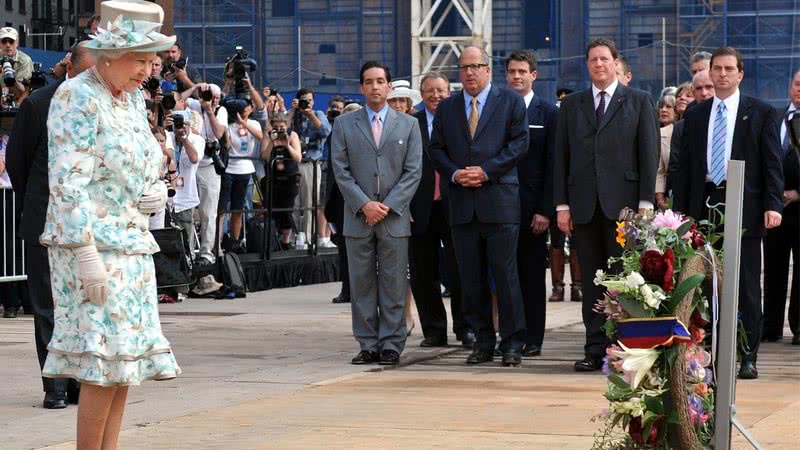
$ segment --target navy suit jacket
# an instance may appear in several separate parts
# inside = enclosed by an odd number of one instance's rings
[[[527,152],[529,143],[528,120],[523,98],[513,91],[492,85],[481,113],[474,138],[470,137],[463,92],[453,95],[439,104],[437,111],[428,152],[434,167],[449,182],[450,220],[451,226],[466,224],[476,219],[482,223],[520,223],[519,179],[517,173],[517,165]],[[467,188],[452,182],[454,173],[468,166],[480,166],[489,178],[480,188]]]
[[[779,120],[774,108],[755,98],[741,94],[733,136],[731,159],[745,161],[745,172],[742,219],[742,226],[745,230],[745,236],[763,236],[765,231],[763,215],[766,210],[783,212],[782,199],[784,180],[779,133]],[[707,219],[708,213],[705,191],[707,171],[708,128],[713,102],[710,98],[684,115],[684,134],[680,143],[679,161],[673,189],[673,208],[698,220]]]
[[[529,136],[529,149],[527,154],[520,162],[518,166],[518,176],[520,180],[520,193],[521,223],[526,226],[531,223],[534,213],[550,218],[554,207],[552,202],[553,174],[553,157],[555,146],[557,125],[559,110],[556,106],[534,95],[527,109]]]
[[[428,133],[428,124],[426,110],[423,109],[414,114],[418,121],[421,134],[423,150],[422,163],[422,173],[420,183],[410,205],[410,209],[413,220],[411,224],[412,235],[422,235],[427,229],[430,219],[435,189],[435,172],[432,163],[428,154],[428,148],[430,143],[430,139]],[[449,184],[445,177],[441,176],[439,181],[440,193],[440,199],[443,205],[448,205],[447,196]]]

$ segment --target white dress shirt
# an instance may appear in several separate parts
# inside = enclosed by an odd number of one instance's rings
[[[792,102],[786,111],[785,111],[784,115],[780,117],[781,122],[780,135],[780,142],[782,147],[785,138],[788,131],[786,125],[787,118],[790,121],[794,114],[789,114],[797,110],[796,106]]]
[[[724,103],[726,107],[726,135],[725,150],[724,173],[727,174],[727,162],[731,159],[732,145],[736,118],[740,101],[740,91],[737,89],[734,93],[724,100],[714,97],[708,126],[707,147],[707,177],[710,164],[713,156],[712,151],[714,126],[720,103]]]
[[[610,105],[611,99],[616,90],[618,86],[618,82],[616,79],[613,83],[603,90],[599,89],[592,83],[592,89],[594,105],[595,112],[599,106],[600,102],[600,92],[605,91],[605,108],[603,112],[605,113]]]
[[[525,103],[526,109],[528,108],[534,96],[534,92],[532,90],[523,97]]]

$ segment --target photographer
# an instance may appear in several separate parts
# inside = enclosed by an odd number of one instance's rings
[[[193,223],[193,208],[199,205],[199,198],[197,190],[196,175],[201,153],[205,146],[205,140],[193,131],[200,126],[196,115],[190,111],[173,111],[169,117],[173,130],[169,135],[167,144],[168,150],[172,152],[177,173],[169,178],[174,184],[176,193],[173,198],[174,213],[173,217],[176,224],[186,232],[191,252],[194,253],[195,243],[195,231]]]
[[[299,227],[299,242],[303,245],[310,241],[313,216],[309,209],[312,205],[313,195],[319,195],[321,172],[319,168],[319,162],[323,160],[323,144],[331,132],[331,126],[324,112],[314,110],[314,99],[313,92],[307,88],[301,88],[296,92],[296,97],[292,102],[292,109],[290,121],[292,130],[298,134],[303,152],[303,158],[300,164],[300,192],[295,207],[303,209],[294,213],[295,223],[303,225]],[[334,247],[329,238],[320,238],[317,245],[323,248]],[[316,183],[314,183],[314,170],[317,166],[317,176]]]
[[[302,158],[300,141],[298,136],[294,131],[288,132],[288,120],[280,115],[275,115],[270,120],[271,131],[265,138],[261,152],[261,157],[266,163],[268,175],[261,180],[261,191],[265,196],[265,203],[270,198],[269,181],[270,179],[272,190],[271,195],[272,207],[276,209],[288,209],[293,207],[299,188],[299,164]],[[280,229],[282,247],[287,248],[291,245],[291,232],[293,227],[291,210],[272,213],[279,231]]]
[[[224,170],[224,167],[215,168],[214,157],[220,163],[220,154],[228,122],[228,113],[225,107],[220,106],[221,94],[220,88],[214,84],[199,83],[187,91],[183,92],[181,96],[186,99],[188,108],[202,116],[201,136],[205,139],[204,151],[197,170],[196,176],[199,199],[198,212],[200,224],[200,242],[199,257],[210,263],[215,262],[214,249],[215,234],[217,219],[217,210],[219,202],[221,183],[221,176],[217,170]],[[199,100],[187,97],[199,91]]]
[[[286,110],[285,101],[278,91],[269,87],[263,87],[263,96],[266,102],[266,107],[268,115],[270,119],[276,115],[288,116],[288,111]]]
[[[171,82],[176,82],[177,86],[177,91],[181,93],[190,88],[201,81],[201,75],[197,70],[189,66],[187,59],[182,57],[182,47],[177,41],[169,50],[164,53],[165,58],[163,62],[162,77]]]
[[[27,85],[33,73],[33,62],[29,56],[18,50],[18,32],[12,27],[4,27],[0,29],[0,64],[3,68],[3,77],[5,86],[9,88],[15,96],[17,105],[21,103],[28,94]]]
[[[227,143],[229,154],[229,160],[225,173],[222,177],[222,182],[218,212],[218,226],[221,233],[224,214],[226,210],[231,210],[230,223],[230,235],[234,242],[232,250],[237,251],[241,244],[239,240],[242,229],[242,218],[248,184],[255,170],[254,164],[248,157],[252,152],[257,142],[263,140],[263,135],[261,125],[250,117],[253,107],[249,99],[233,98],[224,100],[225,106],[228,111]]]

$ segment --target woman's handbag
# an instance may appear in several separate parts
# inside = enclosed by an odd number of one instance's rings
[[[150,231],[160,248],[159,252],[153,255],[157,285],[158,289],[172,287],[187,286],[194,283],[190,249],[186,232],[175,224],[169,207],[166,214],[167,224],[163,229]]]

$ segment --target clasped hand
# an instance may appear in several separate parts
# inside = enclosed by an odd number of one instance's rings
[[[464,187],[481,187],[486,180],[486,174],[480,166],[468,166],[463,169],[455,170],[454,178],[457,183]]]
[[[148,215],[160,212],[165,208],[167,200],[167,187],[165,183],[159,180],[150,187],[140,198],[137,204],[138,210],[143,214]]]
[[[365,215],[365,221],[369,226],[373,226],[380,222],[388,215],[390,211],[389,207],[379,202],[375,201],[369,201],[361,208],[361,212]]]

